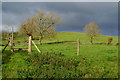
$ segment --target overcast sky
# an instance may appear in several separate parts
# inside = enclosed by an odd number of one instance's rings
[[[1,28],[2,24],[2,3],[0,1],[0,30],[2,30],[2,26]]]
[[[99,26],[103,35],[107,35],[116,36],[118,35],[118,3],[116,2],[43,2],[45,3],[41,2],[3,2],[2,5],[2,25],[4,26],[6,24],[13,25],[17,27],[25,21],[28,17],[33,15],[40,11],[41,10],[43,10],[47,12],[50,12],[58,14],[61,16],[61,24],[57,26],[56,25],[57,32],[67,31],[68,32],[83,32],[83,29],[87,23],[88,24],[91,20],[92,21],[96,22]]]

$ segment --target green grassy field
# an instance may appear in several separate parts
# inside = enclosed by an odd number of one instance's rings
[[[102,35],[96,40],[95,40],[93,45],[89,44],[89,40],[87,40],[86,36],[84,33],[70,32],[59,32],[61,33],[57,33],[55,39],[47,40],[43,40],[42,45],[37,44],[39,42],[36,40],[34,40],[35,42],[43,54],[44,53],[50,53],[63,54],[62,58],[67,59],[68,61],[68,64],[65,65],[73,66],[71,65],[73,64],[69,65],[69,59],[70,60],[74,59],[78,61],[78,65],[74,68],[75,70],[70,69],[70,70],[63,67],[59,72],[59,68],[58,67],[54,74],[54,76],[47,73],[42,73],[46,71],[46,67],[44,70],[43,68],[43,72],[37,74],[42,75],[44,74],[45,76],[40,76],[38,77],[42,78],[46,77],[46,74],[48,78],[59,78],[59,76],[55,75],[58,73],[63,74],[65,74],[60,76],[64,78],[64,75],[69,77],[86,78],[118,78],[118,46],[114,45],[117,43],[118,43],[118,37],[113,37],[112,45],[98,44],[101,43],[107,43],[107,38],[110,36],[106,36]],[[20,73],[21,70],[27,70],[33,68],[34,67],[29,65],[34,63],[28,63],[28,61],[26,60],[29,56],[30,55],[35,53],[40,54],[42,53],[38,53],[34,46],[32,46],[33,48],[33,53],[29,54],[28,53],[27,51],[16,51],[12,53],[10,51],[8,46],[4,53],[2,53],[2,60],[3,76],[1,77],[6,78],[27,78],[25,77],[29,75],[26,73]],[[16,45],[15,47],[17,48],[19,47],[26,48],[29,46],[25,45],[18,45],[17,42],[22,42],[27,41],[27,38],[21,37],[16,37],[15,41],[14,41]],[[81,43],[80,48],[80,54],[81,55],[77,56],[77,47],[76,42],[79,37]],[[47,64],[43,64],[40,66],[46,65],[50,67],[50,71],[49,69],[48,72],[51,71],[51,74],[54,72],[54,71],[53,67],[51,70],[51,66]],[[6,44],[7,41],[3,41],[3,44]],[[63,72],[65,68],[66,74]],[[37,76],[29,76],[34,78]],[[52,44],[47,44],[47,43],[51,43]],[[58,59],[60,58],[56,58],[54,59]],[[55,43],[56,42],[58,43]]]

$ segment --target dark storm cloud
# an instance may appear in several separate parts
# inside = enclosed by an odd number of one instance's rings
[[[57,26],[57,31],[78,31],[82,32],[85,25],[91,21],[94,21],[100,26],[101,30],[102,33],[108,35],[117,35],[118,31],[118,25],[117,27],[118,21],[117,22],[118,14],[117,8],[118,8],[117,2],[112,3],[108,2],[100,3],[90,2],[83,3],[85,2],[49,2],[51,3],[46,2],[42,3],[38,2],[27,2],[11,3],[13,2],[9,3],[5,2],[7,3],[3,3],[3,8],[2,6],[3,14],[3,25],[7,24],[16,25],[14,26],[19,26],[25,20],[30,16],[34,15],[36,13],[41,10],[48,12],[56,13],[60,15],[62,20],[61,24]]]

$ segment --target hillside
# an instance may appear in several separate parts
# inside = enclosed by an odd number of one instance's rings
[[[58,32],[57,34],[56,32],[56,37],[54,38],[55,39],[50,41],[59,41],[57,42],[65,41],[69,41],[76,42],[78,38],[79,40],[80,38],[81,43],[89,43],[89,41],[85,33],[75,32]],[[96,43],[107,43],[107,41],[108,37],[112,37],[112,36],[101,35],[97,37],[96,40],[93,41]],[[114,42],[111,42],[116,44],[118,41],[118,37],[113,37],[113,41]],[[45,39],[45,41],[46,41],[46,40]],[[44,42],[44,41],[43,40],[43,42]]]
[[[90,42],[85,33],[75,32],[57,32],[55,37],[51,39],[45,39],[41,42],[43,43],[47,43],[58,42],[76,42],[79,38],[80,40],[80,42],[83,43],[90,43]],[[118,37],[109,36],[103,35],[98,36],[93,42],[96,43],[107,43],[108,39],[107,41],[108,37],[113,37],[113,39],[112,43],[114,44],[118,43]],[[14,43],[23,42],[27,42],[28,41],[27,37],[26,37],[22,35],[14,35],[15,38]],[[2,41],[3,44],[7,43],[5,42],[7,41]],[[37,43],[38,43],[38,40],[33,40]],[[34,38],[39,38],[35,36],[34,36]]]
[[[29,51],[20,50],[12,52],[10,51],[10,47],[7,47],[5,51],[2,54],[2,64],[3,74],[3,78],[24,78],[29,77],[36,78],[36,77],[43,78],[47,78],[45,77],[52,78],[56,78],[60,77],[67,78],[65,77],[74,78],[72,77],[79,78],[117,78],[118,76],[118,46],[112,45],[98,45],[94,44],[94,45],[89,44],[85,45],[80,45],[80,54],[79,56],[75,55],[77,54],[77,48],[76,41],[79,37],[82,44],[87,43],[89,43],[89,40],[87,40],[85,33],[71,32],[58,32],[60,33],[56,33],[56,37],[55,39],[47,40],[43,40],[43,43],[47,43],[41,45],[37,44],[38,42],[38,40],[34,40],[38,47],[41,51],[43,53],[38,53],[38,52],[34,46],[32,44],[33,51],[30,55],[28,52]],[[22,35],[14,35],[15,37],[14,41],[15,45],[14,47],[17,48],[28,48],[28,39]],[[110,36],[107,36],[101,35],[98,40],[94,41],[94,43],[107,43],[107,38]],[[117,37],[113,37],[113,44],[116,44],[118,39]],[[4,45],[7,41],[2,41]],[[47,73],[46,71],[47,69]]]

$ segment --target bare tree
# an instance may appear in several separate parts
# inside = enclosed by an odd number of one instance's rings
[[[98,25],[94,22],[91,22],[85,26],[84,31],[86,34],[87,32],[87,35],[91,43],[92,44],[93,44],[93,40],[99,35],[100,35],[100,30]]]
[[[28,19],[25,23],[21,25],[20,30],[19,28],[20,33],[24,34],[28,36],[38,35],[39,37],[39,44],[41,44],[41,41],[45,38],[49,38],[54,37],[56,23],[57,24],[61,23],[60,22],[60,16],[56,15],[58,14],[48,13],[43,12],[45,11],[41,11],[39,12],[35,15]]]
[[[34,22],[34,18],[29,18],[23,25],[22,23],[19,29],[19,33],[23,35],[29,36],[33,36],[36,31],[36,28],[33,23]]]
[[[49,37],[53,37],[53,35],[55,31],[55,30],[54,26],[59,23],[60,19],[60,17],[55,14],[49,13],[45,13],[44,11],[40,11],[40,12],[30,18],[23,24],[21,26],[19,30],[19,32],[28,36],[29,38],[28,52],[30,52],[31,54],[32,50],[32,38],[34,34],[38,34],[40,36],[39,40],[40,38],[39,42],[41,43],[42,39],[46,37],[48,38]]]
[[[3,35],[2,36],[7,39],[8,38],[10,37],[11,29],[12,27],[9,25],[4,25],[3,30],[2,29]]]
[[[55,25],[60,23],[60,16],[56,15],[58,14],[48,13],[43,12],[45,11],[41,11],[34,16],[35,19],[34,24],[37,28],[37,30],[39,37],[39,44],[41,44],[42,39],[46,38],[50,38],[54,37],[55,29]]]
[[[12,41],[14,38],[13,34],[14,36],[14,29],[13,25],[6,25],[8,24],[4,25],[4,26],[2,31],[3,35],[2,34],[3,38],[7,39],[11,37],[12,37]]]
[[[19,32],[22,34],[27,35],[25,36],[29,37],[28,51],[30,54],[32,51],[32,38],[34,34],[36,31],[36,27],[34,25],[35,18],[33,17],[29,18],[24,24],[23,23],[19,29]]]

